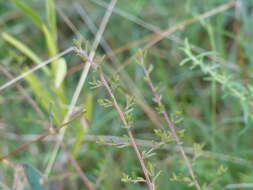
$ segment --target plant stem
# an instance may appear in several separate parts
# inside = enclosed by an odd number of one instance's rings
[[[99,74],[101,81],[106,89],[113,102],[113,105],[118,113],[120,118],[124,125],[130,138],[130,142],[133,147],[135,152],[137,156],[143,171],[145,176],[147,185],[150,190],[154,190],[154,185],[151,181],[150,178],[149,173],[145,165],[144,160],[140,152],[134,137],[129,125],[125,117],[125,115],[123,111],[121,109],[115,97],[113,92],[108,83],[105,77],[103,72],[101,71]]]
[[[166,122],[168,126],[171,131],[174,138],[175,139],[182,157],[183,158],[188,169],[188,171],[190,175],[197,190],[201,190],[201,188],[199,182],[198,182],[194,173],[193,170],[191,163],[186,154],[184,149],[181,144],[181,141],[178,135],[177,134],[175,125],[173,121],[171,120],[170,119],[165,109],[164,108],[161,112],[162,115],[166,121]],[[145,65],[143,59],[141,64],[142,64],[146,78],[147,83],[151,90],[153,94],[155,100],[158,105],[162,105],[161,97],[157,91],[151,79],[150,74]]]

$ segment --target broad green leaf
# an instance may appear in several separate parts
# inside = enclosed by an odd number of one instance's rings
[[[22,164],[23,169],[29,184],[31,188],[31,190],[46,190],[46,189],[43,184],[43,180],[42,175],[39,171],[28,164]]]
[[[46,0],[46,5],[47,15],[47,19],[51,33],[54,38],[55,42],[57,39],[57,34],[56,19],[55,4],[54,0]]]
[[[85,115],[85,117],[89,120],[91,120],[92,116],[93,108],[93,101],[94,103],[93,98],[93,94],[94,93],[90,92],[86,95],[88,96],[86,97],[84,105],[86,110]]]
[[[56,22],[55,13],[54,2],[51,2],[54,0],[46,0],[48,1],[47,5],[48,13],[48,19],[50,16],[50,27],[54,27],[55,28],[51,32],[43,22],[41,18],[36,13],[36,12],[26,5],[22,3],[18,0],[12,0],[18,7],[30,17],[37,26],[37,27],[41,29],[45,36],[48,50],[50,57],[55,56],[57,53],[58,52],[56,44]]]
[[[72,153],[74,157],[77,155],[81,147],[83,141],[85,137],[85,132],[86,134],[85,127],[83,126],[79,126],[75,129],[77,129],[77,131],[74,145],[73,146]],[[84,107],[86,111],[85,110],[84,116],[86,119],[91,120],[92,116],[93,108],[93,97],[94,97],[92,92],[89,92],[85,100]]]
[[[72,154],[74,158],[76,157],[80,149],[85,136],[85,130],[84,126],[80,125],[77,125],[76,128],[76,133],[75,142],[72,149]]]
[[[10,35],[4,32],[1,35],[3,39],[10,43],[11,44],[18,49],[24,54],[37,64],[41,63],[42,61],[30,48],[21,42]]]
[[[40,64],[42,61],[37,54],[33,52],[30,48],[20,41],[16,39],[10,35],[4,32],[2,34],[1,32],[1,37],[16,48],[29,58],[35,63],[38,64]],[[48,75],[49,73],[49,71],[47,67],[45,67],[47,66],[43,67],[43,69]]]
[[[42,27],[42,29],[46,39],[46,42],[48,50],[50,57],[52,57],[56,55],[57,55],[58,50],[57,49],[56,42],[53,37],[49,30],[48,29],[44,24]]]
[[[24,13],[28,15],[37,26],[37,27],[41,29],[43,24],[43,22],[39,15],[31,8],[24,4],[25,3],[20,2],[20,0],[12,0]]]
[[[56,68],[55,75],[55,87],[58,88],[59,88],[64,80],[65,77],[67,73],[67,66],[66,62],[64,58],[61,58],[59,59],[55,62],[56,66],[57,70]]]
[[[38,100],[38,102],[42,105],[44,109],[48,110],[51,100],[52,102],[52,98],[51,96],[48,92],[43,86],[41,82],[42,81],[38,79],[38,77],[33,73],[30,74],[25,77],[25,78],[31,87]]]

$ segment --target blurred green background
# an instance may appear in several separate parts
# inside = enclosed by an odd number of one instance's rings
[[[252,0],[237,0],[236,5],[209,18],[199,20],[167,36],[147,51],[146,64],[153,64],[153,70],[151,74],[153,81],[159,88],[165,108],[171,117],[178,117],[181,121],[176,127],[185,131],[182,141],[192,162],[194,171],[203,189],[228,189],[233,184],[253,184],[252,149],[252,99],[250,90],[252,81],[253,4]],[[53,10],[49,11],[46,6],[49,1],[29,0],[0,1],[0,80],[2,85],[42,61],[46,60],[82,40],[88,51],[95,38],[91,28],[93,23],[98,28],[107,9],[102,5],[108,5],[111,1],[99,0],[74,1],[54,0]],[[145,183],[125,183],[121,181],[123,173],[135,178],[144,176],[131,146],[120,147],[110,140],[120,136],[119,142],[127,142],[126,133],[116,112],[112,107],[106,108],[98,104],[100,98],[108,98],[105,89],[92,89],[89,83],[98,78],[96,72],[90,71],[75,109],[86,109],[85,117],[73,121],[67,129],[64,140],[64,149],[61,148],[54,165],[46,181],[46,188],[51,189],[87,189],[68,158],[70,153],[95,187],[102,190],[122,189],[146,189]],[[63,120],[78,82],[84,61],[72,51],[62,59],[64,67],[58,67],[56,63],[49,64],[46,69],[37,71],[18,84],[19,88],[14,84],[0,92],[0,156],[4,155],[46,131],[45,127],[51,124],[57,127]],[[225,0],[211,0],[207,1],[193,0],[155,0],[151,1],[139,0],[132,1],[120,0],[116,5],[103,36],[104,43],[99,46],[96,52],[95,62],[100,62],[103,56],[153,33],[162,29],[166,29],[229,2]],[[146,43],[138,43],[123,51],[103,59],[103,69],[110,79],[118,73],[119,78],[116,82],[120,89],[116,96],[121,104],[125,104],[125,94],[139,97],[132,113],[133,121],[133,132],[136,139],[146,140],[139,148],[148,152],[153,141],[161,141],[160,136],[155,134],[154,129],[169,130],[163,119],[156,111],[151,92],[144,79],[143,69],[131,57],[136,57],[137,50],[144,47]],[[153,165],[156,172],[162,171],[156,182],[156,189],[196,189],[185,180],[188,175],[187,169],[173,141],[154,151],[155,155],[148,159]],[[56,139],[52,136],[36,143],[8,158],[13,163],[27,163],[44,174],[52,154]],[[181,67],[180,62],[189,57],[182,50],[186,38],[191,45],[195,56],[207,52],[212,52],[211,58],[203,57],[203,64],[219,66],[216,72],[223,76],[227,76],[231,86],[218,81],[216,76],[200,67],[192,69],[190,64]],[[0,183],[13,189],[15,169],[4,162],[0,162]],[[50,33],[47,37],[42,22],[46,25]],[[28,7],[24,12],[19,3]],[[29,53],[17,41],[26,46]],[[236,95],[237,90],[243,95]],[[241,185],[238,189],[245,189]]]

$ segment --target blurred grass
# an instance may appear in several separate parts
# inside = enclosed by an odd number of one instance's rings
[[[209,75],[204,73],[198,68],[191,70],[189,66],[180,67],[179,63],[187,57],[180,48],[185,45],[170,40],[164,39],[148,51],[147,63],[153,64],[154,68],[152,75],[153,79],[162,89],[163,100],[170,115],[181,110],[184,121],[177,127],[186,129],[183,146],[192,147],[194,143],[204,143],[204,150],[214,154],[222,154],[247,160],[251,164],[247,165],[223,160],[209,156],[203,156],[194,161],[194,170],[201,184],[208,184],[217,178],[217,169],[222,165],[228,169],[225,173],[214,185],[211,189],[223,189],[227,184],[242,183],[252,183],[253,174],[252,161],[252,130],[251,107],[243,107],[239,99],[230,95],[219,83],[204,80]],[[88,124],[84,129],[84,121],[75,121],[67,131],[65,142],[66,148],[71,151],[80,166],[91,181],[97,183],[97,189],[145,189],[145,184],[126,184],[121,182],[122,172],[135,176],[143,175],[137,160],[130,147],[120,149],[114,146],[109,146],[86,140],[84,135],[111,135],[123,137],[125,133],[114,109],[101,107],[97,102],[98,99],[107,97],[103,89],[91,90],[87,82],[77,104],[89,110],[85,117]],[[80,75],[80,71],[70,73],[65,77],[63,86],[58,90],[54,85],[54,76],[48,76],[39,70],[34,75],[40,83],[39,92],[35,91],[31,84],[34,79],[21,83],[27,92],[37,103],[45,115],[42,119],[20,94],[15,85],[0,92],[0,130],[1,140],[0,151],[2,155],[14,149],[19,145],[27,141],[26,135],[43,133],[45,124],[51,121],[56,124],[62,121]],[[220,65],[222,73],[227,73],[232,76],[231,80],[238,81],[243,85],[251,84],[252,80],[251,72],[252,68],[252,0],[237,1],[241,6],[227,10],[212,17],[193,24],[172,34],[183,41],[187,38],[191,44],[208,51],[216,52],[222,61],[211,61],[211,63]],[[228,1],[215,0],[204,2],[195,0],[173,1],[156,0],[151,2],[142,0],[132,1],[120,0],[115,7],[163,29],[212,9]],[[45,60],[57,53],[50,50],[40,29],[11,1],[2,2],[0,4],[0,32],[8,33],[25,44],[38,55],[40,59]],[[174,151],[157,150],[155,156],[150,159],[158,170],[162,170],[162,174],[157,180],[157,189],[195,189],[184,183],[170,181],[173,173],[188,175],[186,169],[178,153]],[[151,33],[142,27],[114,13],[103,36],[113,51],[129,42],[133,42]],[[84,7],[91,19],[98,26],[105,12],[104,8],[95,4],[93,0],[85,1],[56,1],[56,8],[62,11],[87,41],[92,44],[94,37],[80,17],[74,7],[74,3]],[[86,189],[62,149],[48,181],[49,189]],[[150,110],[155,111],[150,92],[143,78],[143,71],[133,60],[119,73],[121,86],[123,93],[136,93],[135,88],[139,91],[141,99]],[[9,158],[12,162],[25,162],[37,168],[43,173],[50,158],[55,142],[49,141],[44,141],[35,144],[23,151],[16,154]],[[14,75],[18,76],[26,68],[32,67],[35,63],[0,37],[0,63]],[[150,140],[160,140],[152,131],[160,126],[151,119],[157,119],[161,126],[165,125],[160,116],[155,115],[156,118],[149,118],[141,105],[136,105],[133,114],[135,126],[133,130],[136,138]],[[75,39],[81,38],[74,33],[60,15],[56,12],[57,32],[58,40],[55,44],[59,52],[73,45]],[[141,44],[115,56],[118,64],[112,64],[108,58],[104,60],[103,66],[109,76],[120,68],[130,56],[134,56],[138,48],[143,48]],[[32,0],[22,2],[28,4],[46,24],[48,18],[45,7],[45,1]],[[12,183],[13,170],[1,162],[0,181],[10,187]],[[68,71],[81,64],[82,60],[73,54],[65,56]],[[106,53],[100,46],[95,57],[97,61]],[[9,80],[4,74],[0,73],[1,85]],[[88,81],[97,76],[91,71]],[[120,93],[118,99],[123,103],[125,98]],[[7,134],[17,134],[17,138],[12,139]],[[78,139],[76,143],[68,143],[69,139]],[[49,26],[52,31],[56,31],[51,21]],[[249,127],[246,132],[241,133],[245,127]],[[52,68],[52,74],[58,70]],[[142,149],[148,150],[146,146]]]

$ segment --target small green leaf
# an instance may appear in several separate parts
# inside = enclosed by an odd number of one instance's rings
[[[217,174],[220,176],[225,174],[228,169],[229,168],[227,168],[222,165],[221,164],[217,171]]]
[[[162,171],[160,171],[157,173],[156,174],[153,178],[154,183],[155,182],[157,178],[161,175]]]
[[[64,80],[65,77],[67,73],[67,65],[65,59],[61,58],[54,64],[56,64],[56,68],[57,68],[55,72],[55,87],[58,88],[59,88]]]
[[[132,178],[128,175],[124,173],[122,173],[122,176],[121,181],[127,183],[129,183],[131,179]]]
[[[24,172],[27,178],[29,184],[31,188],[31,190],[46,190],[46,189],[43,184],[43,180],[42,175],[39,171],[28,164],[22,164],[22,166],[24,170]]]
[[[35,94],[37,99],[38,99],[38,102],[42,105],[44,109],[49,109],[50,101],[51,103],[52,99],[51,95],[43,86],[42,80],[37,77],[33,72],[25,77],[26,81],[28,82],[32,89],[34,94]],[[25,69],[24,72],[28,70],[26,69]]]
[[[106,99],[98,99],[98,102],[101,106],[106,107],[110,107],[114,104],[110,101],[112,100]]]

